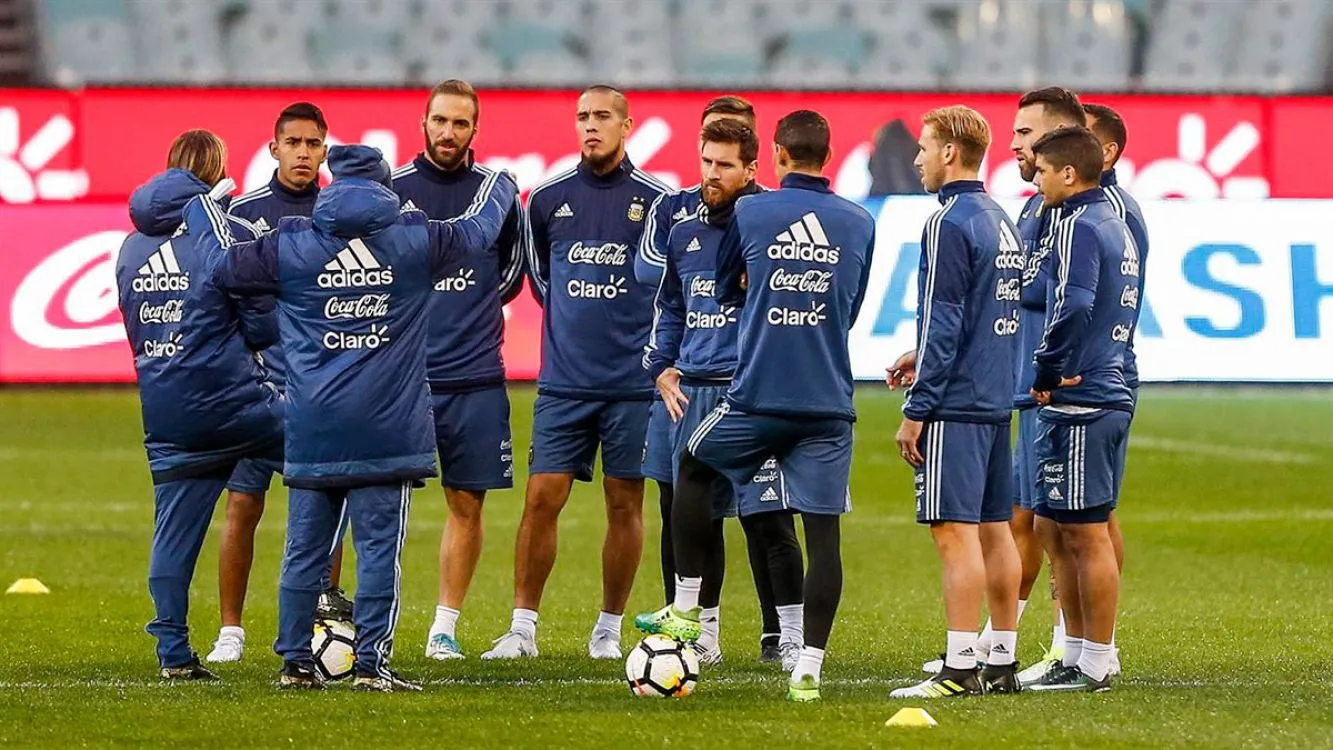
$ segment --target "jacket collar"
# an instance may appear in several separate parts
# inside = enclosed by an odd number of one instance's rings
[[[978,192],[985,193],[984,183],[978,180],[956,180],[942,185],[938,192],[938,198],[941,203],[957,195],[965,193]]]
[[[600,188],[607,188],[615,186],[627,179],[635,168],[627,153],[616,168],[603,175],[599,175],[594,172],[585,164],[581,162],[577,167],[577,171],[581,179],[590,186]]]
[[[268,185],[273,194],[294,202],[313,202],[320,192],[318,178],[303,190],[297,191],[290,189],[279,180],[277,170],[275,170]]]
[[[1059,204],[1062,208],[1073,209],[1099,202],[1106,202],[1107,199],[1100,187],[1091,188],[1071,196]]]
[[[737,201],[746,196],[764,191],[756,182],[752,181],[740,190],[732,202],[715,210],[711,209],[701,201],[698,215],[701,221],[709,226],[724,227],[730,222]]]
[[[1114,186],[1118,185],[1117,177],[1114,167],[1112,169],[1102,173],[1100,183],[1102,187]]]
[[[801,189],[832,194],[829,178],[793,172],[782,178],[780,185],[782,189]]]
[[[464,159],[460,162],[456,168],[451,170],[445,170],[436,165],[423,151],[412,161],[418,173],[432,181],[443,184],[452,184],[459,181],[470,173],[475,161],[475,156],[473,150],[469,148]]]

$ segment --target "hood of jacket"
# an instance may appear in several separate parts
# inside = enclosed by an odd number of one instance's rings
[[[130,218],[136,230],[144,235],[155,236],[170,234],[182,223],[183,209],[191,198],[210,192],[210,187],[192,173],[184,169],[172,168],[155,176],[132,193],[129,205]]]
[[[313,222],[320,230],[338,237],[358,237],[376,233],[396,223],[400,208],[398,196],[391,189],[391,170],[378,150],[367,146],[352,145],[331,147],[328,161],[333,177],[332,183],[320,192],[313,213]]]

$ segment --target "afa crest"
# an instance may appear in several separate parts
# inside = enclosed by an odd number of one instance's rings
[[[645,214],[645,206],[642,198],[635,196],[632,200],[627,212],[627,218],[633,222],[641,222]]]

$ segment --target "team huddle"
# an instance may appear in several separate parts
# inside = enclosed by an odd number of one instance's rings
[[[576,481],[591,481],[599,447],[608,525],[602,553],[603,601],[586,646],[591,659],[621,659],[622,620],[642,554],[645,477],[657,483],[662,517],[661,562],[666,607],[634,618],[637,629],[691,643],[702,664],[719,664],[725,518],[739,517],[763,619],[760,659],[783,663],[790,701],[819,700],[822,665],[843,589],[840,517],[849,511],[854,412],[848,333],[857,319],[871,270],[876,222],[863,207],[834,194],[823,172],[831,157],[829,123],[815,111],[795,110],[776,123],[772,151],[779,187],[768,191],[755,181],[760,147],[753,107],[737,96],[717,97],[701,113],[699,186],[675,191],[633,165],[624,150],[633,123],[625,94],[606,85],[587,88],[577,100],[580,164],[532,188],[524,205],[512,178],[474,160],[481,102],[468,83],[450,79],[431,90],[422,121],[424,151],[396,171],[370,146],[326,146],[327,124],[317,106],[296,103],[279,114],[269,151],[279,164],[269,185],[231,200],[224,144],[208,131],[187,131],[172,145],[167,169],[136,190],[129,205],[134,228],[117,258],[118,299],[135,359],[156,511],[149,579],[161,677],[170,680],[217,680],[192,649],[186,622],[189,586],[218,496],[229,494],[218,576],[222,627],[207,662],[238,662],[246,649],[242,619],[255,533],[274,472],[290,489],[276,641],[282,688],[324,688],[311,648],[317,618],[355,624],[354,690],[421,690],[390,668],[401,601],[401,558],[413,490],[439,475],[450,512],[441,538],[439,603],[424,646],[429,659],[464,659],[456,628],[481,550],[486,491],[513,487],[513,452],[503,358],[504,308],[527,280],[545,315],[524,509],[516,540],[513,620],[481,659],[535,658],[541,597],[555,562],[558,519]],[[1024,176],[1038,187],[1014,227],[977,178],[991,135],[985,119],[963,106],[926,114],[916,167],[943,204],[922,232],[916,348],[890,367],[889,385],[909,387],[897,443],[915,471],[917,520],[929,526],[943,559],[948,646],[929,679],[892,696],[933,698],[1030,690],[1105,690],[1118,665],[1113,639],[1122,552],[1115,510],[1138,383],[1132,348],[1147,237],[1136,205],[1113,181],[1126,133],[1118,115],[1055,87],[1026,94],[1015,122],[1013,148]],[[1020,673],[1015,662],[1017,624],[1046,554],[1062,614],[1047,658]],[[339,588],[344,537],[350,532],[358,574],[354,603]],[[1011,461],[1010,420],[1016,408],[1020,428]],[[318,171],[327,163],[333,181],[321,189]],[[984,597],[990,618],[978,636]]]

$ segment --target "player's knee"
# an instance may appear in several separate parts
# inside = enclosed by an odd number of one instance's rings
[[[482,517],[484,493],[458,490],[447,490],[446,495],[449,512],[450,522],[470,527],[480,525]]]
[[[244,528],[252,529],[257,526],[262,517],[265,504],[265,496],[261,494],[232,491],[228,493],[227,510],[227,517],[229,524],[237,524]]]

